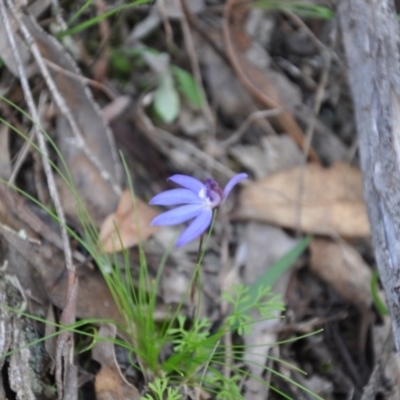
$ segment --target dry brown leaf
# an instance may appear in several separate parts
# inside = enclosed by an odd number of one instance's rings
[[[336,292],[348,302],[360,309],[368,309],[372,303],[372,298],[370,285],[372,274],[370,269],[359,254],[354,248],[343,242],[337,243],[327,239],[314,239],[310,245],[311,257],[310,266],[311,270],[323,280],[334,288]]]
[[[118,206],[117,211],[106,218],[103,223],[100,230],[100,239],[103,250],[109,253],[116,251],[120,251],[124,248],[128,248],[136,245],[141,241],[147,239],[151,234],[155,233],[158,228],[150,225],[151,220],[157,215],[157,211],[139,199],[135,197],[136,208],[134,207],[131,194],[129,190],[125,190],[121,197]],[[137,226],[139,223],[139,232]]]
[[[92,354],[93,359],[101,364],[101,370],[96,374],[95,386],[96,396],[98,400],[140,400],[140,395],[137,389],[126,380],[121,371],[115,356],[114,345],[111,341],[104,340],[99,342],[93,347]],[[98,334],[102,337],[115,339],[117,330],[115,326],[111,324],[100,326]]]
[[[366,237],[370,235],[370,230],[363,196],[362,179],[360,171],[345,164],[339,163],[327,169],[315,164],[311,164],[275,173],[247,187],[242,191],[240,205],[237,216],[275,224],[283,227],[295,229],[300,228],[303,232],[318,234],[338,234],[349,237]]]

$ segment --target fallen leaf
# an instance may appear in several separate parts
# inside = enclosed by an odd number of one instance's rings
[[[128,248],[136,245],[141,241],[145,240],[152,234],[156,232],[157,228],[150,225],[151,220],[157,215],[157,211],[139,199],[135,198],[136,207],[135,208],[130,190],[126,190],[122,195],[118,205],[117,211],[105,218],[100,230],[100,239],[103,251],[110,253],[116,251],[120,251],[124,248]]]
[[[245,145],[239,144],[230,148],[230,152],[240,163],[253,173],[256,178],[260,179],[275,171],[292,168],[298,165],[302,165],[304,161],[304,155],[292,139],[287,135],[271,136],[261,139],[261,145]]]
[[[101,364],[101,368],[96,377],[95,384],[96,398],[99,400],[107,400],[111,399],[116,400],[139,400],[140,396],[138,390],[126,380],[122,373],[115,357],[114,344],[109,339],[115,339],[117,330],[115,326],[111,324],[101,326],[98,333],[105,340],[98,341],[92,349],[92,358]]]
[[[338,243],[328,239],[314,238],[310,246],[311,257],[310,266],[311,270],[334,289],[343,299],[360,309],[366,309],[370,307],[372,303],[372,296],[370,286],[372,274],[370,269],[356,250],[349,245],[343,242]]]
[[[263,274],[275,262],[295,247],[299,241],[288,236],[282,229],[257,223],[248,223],[244,234],[244,241],[246,248],[246,264],[243,273],[243,280],[246,285],[250,286],[261,279]],[[243,336],[244,344],[244,354],[243,358],[247,366],[251,373],[251,378],[245,383],[246,399],[260,400],[265,398],[265,388],[262,379],[271,349],[277,340],[278,335],[275,330],[281,321],[280,312],[275,311],[275,318],[265,319],[260,319],[259,313],[255,310],[249,310],[255,321],[251,333]],[[286,271],[279,279],[273,287],[274,294],[285,295],[289,281],[290,271]]]
[[[342,163],[338,163],[327,169],[315,164],[306,165],[275,173],[244,188],[241,195],[239,209],[236,216],[274,224],[287,228],[298,229],[308,233],[319,234],[337,234],[349,237],[367,237],[370,233],[370,229],[363,197],[362,176],[359,170]]]

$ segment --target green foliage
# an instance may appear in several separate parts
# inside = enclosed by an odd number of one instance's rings
[[[180,110],[180,101],[177,88],[180,92],[193,108],[200,109],[204,101],[204,96],[201,90],[196,83],[192,75],[188,72],[176,66],[168,66],[166,70],[160,77],[158,86],[155,92],[153,103],[154,109],[157,115],[166,123],[171,123],[178,117]]]
[[[69,18],[67,22],[67,26],[70,26],[74,22],[91,6],[93,2],[93,0],[87,0],[73,15]]]
[[[168,387],[169,381],[167,378],[156,378],[153,382],[149,382],[149,387],[153,393],[153,395],[148,394],[140,398],[143,400],[179,400],[183,397],[179,394],[179,390],[176,388]]]
[[[166,398],[170,400],[180,400],[178,387],[182,385],[197,386],[215,394],[217,399],[241,399],[238,381],[248,373],[237,366],[236,362],[244,352],[244,347],[240,345],[233,346],[232,351],[235,357],[230,368],[232,372],[228,377],[221,373],[221,368],[226,362],[226,349],[221,343],[224,336],[235,331],[241,334],[248,332],[253,321],[248,315],[251,309],[258,310],[262,318],[276,317],[276,312],[283,309],[283,304],[270,290],[271,285],[279,278],[308,245],[309,238],[302,241],[290,252],[270,268],[270,275],[262,280],[262,285],[249,287],[242,285],[235,288],[235,295],[224,293],[223,298],[231,304],[232,312],[219,327],[211,326],[210,320],[199,318],[196,313],[190,320],[181,311],[184,301],[160,323],[155,323],[154,316],[157,309],[156,301],[165,263],[168,257],[168,252],[163,256],[156,278],[149,276],[146,259],[140,242],[139,247],[139,265],[131,266],[127,251],[123,251],[121,255],[107,254],[100,249],[98,232],[79,197],[60,153],[48,135],[44,133],[57,154],[67,173],[63,174],[59,168],[52,162],[53,168],[68,185],[73,193],[80,208],[79,215],[83,232],[79,235],[68,228],[69,233],[88,253],[100,269],[123,319],[122,323],[113,322],[131,341],[101,337],[89,326],[112,321],[96,319],[78,321],[69,325],[54,324],[32,316],[36,320],[54,325],[58,328],[57,332],[29,345],[33,345],[63,332],[70,331],[92,339],[92,345],[101,340],[110,341],[126,349],[140,360],[141,369],[152,393],[145,396],[145,400],[157,400]],[[201,285],[200,264],[206,248],[202,249],[195,273],[185,295],[189,296],[191,285],[197,282]],[[60,222],[52,210],[28,196],[33,201],[41,207],[55,220]],[[132,180],[123,158],[128,183],[133,194]],[[273,374],[294,384],[289,378],[269,368]],[[131,271],[135,266],[139,273],[138,277],[134,278]],[[30,142],[35,150],[41,152],[34,143]],[[14,131],[24,137],[23,133],[12,127]],[[14,105],[25,117],[30,117]],[[136,221],[138,231],[140,236],[139,223]],[[92,347],[84,341],[86,348]],[[11,127],[6,121],[0,119],[4,123]],[[132,196],[135,211],[136,205]]]
[[[158,81],[153,102],[153,107],[156,114],[164,123],[171,123],[178,117],[180,110],[180,100],[179,93],[193,108],[197,110],[201,109],[205,99],[205,95],[197,84],[191,73],[177,66],[166,63],[162,71],[159,71]],[[145,52],[150,53],[155,56],[160,56],[163,54],[153,48],[137,49],[119,49],[113,50],[111,60],[113,67],[122,74],[128,73],[132,68],[130,58],[135,58],[135,65],[140,64],[142,67],[145,62],[143,55]]]
[[[179,95],[175,87],[174,82],[169,70],[167,70],[165,74],[161,77],[159,85],[156,89],[153,102],[153,106],[156,113],[165,123],[172,123],[177,117],[179,115],[180,105]]]
[[[83,22],[62,32],[57,35],[60,38],[66,36],[75,34],[87,29],[92,26],[93,26],[106,19],[122,11],[136,6],[146,4],[150,2],[150,0],[137,0],[132,2],[118,6],[107,12],[86,20]],[[71,18],[74,22],[77,18],[76,14]],[[90,4],[88,1],[83,7],[87,8]],[[82,7],[78,12],[78,16],[83,12]]]
[[[178,315],[177,321],[178,325],[178,328],[170,328],[168,332],[169,335],[176,338],[171,340],[174,346],[173,349],[175,352],[194,351],[200,342],[201,343],[210,335],[209,330],[211,326],[211,322],[207,318],[199,319],[194,320],[193,326],[190,331],[185,329],[185,325],[187,318],[182,315]]]
[[[249,302],[254,302],[254,299],[258,296],[260,291],[263,288],[272,287],[277,281],[293,264],[305,250],[309,245],[312,239],[312,236],[307,236],[302,239],[299,242],[296,246],[270,266],[257,280],[250,288],[249,293]],[[246,308],[246,303],[243,303],[241,307]],[[242,308],[239,312],[245,312]]]
[[[224,379],[223,374],[213,372],[207,375],[205,381],[205,385],[210,387],[219,388],[219,390],[216,394],[216,400],[239,400],[244,399],[240,392],[239,382],[243,378],[237,373],[232,375],[229,380]]]
[[[132,63],[129,59],[129,58],[124,52],[117,50],[112,50],[110,56],[110,63],[113,70],[116,71],[118,77],[123,76],[129,76],[132,70]]]
[[[250,296],[250,288],[242,284],[234,286],[232,291],[234,295],[226,291],[223,293],[223,299],[231,304],[233,309],[230,315],[226,319],[227,324],[232,328],[237,330],[240,335],[249,334],[252,328],[253,318],[250,313],[251,309],[256,309],[260,314],[263,319],[270,319],[274,317],[277,311],[281,311],[284,310],[284,304],[279,300],[280,296],[278,295],[272,295],[270,287],[259,286],[255,296]],[[262,300],[267,297],[271,297],[268,301]]]
[[[335,14],[333,11],[326,7],[318,5],[306,3],[292,1],[280,0],[261,0],[253,3],[253,6],[267,9],[276,10],[285,10],[290,11],[304,17],[316,18],[321,19],[330,19],[334,18]]]
[[[176,66],[172,66],[171,69],[173,73],[180,91],[190,104],[193,108],[200,109],[204,101],[204,95],[191,74],[185,70],[180,68]]]
[[[377,309],[382,316],[385,316],[389,314],[386,306],[382,300],[379,294],[379,281],[380,277],[378,271],[374,271],[372,275],[370,286],[371,286],[371,292],[374,304]]]

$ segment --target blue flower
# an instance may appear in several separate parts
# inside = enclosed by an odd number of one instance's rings
[[[183,187],[162,192],[151,199],[149,205],[173,206],[180,205],[179,207],[165,212],[157,216],[151,223],[152,226],[159,225],[175,225],[194,219],[181,234],[177,240],[176,247],[182,246],[193,240],[203,234],[210,225],[212,220],[212,209],[220,205],[227,197],[235,185],[242,180],[249,176],[244,173],[240,173],[231,178],[223,190],[215,180],[211,179],[207,179],[204,184],[200,181],[192,177],[178,174],[167,179]]]

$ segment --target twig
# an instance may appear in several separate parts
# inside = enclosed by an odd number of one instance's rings
[[[170,51],[175,48],[176,48],[174,41],[173,31],[168,17],[165,2],[165,0],[159,0],[157,3],[158,9],[161,15],[162,21],[166,35],[166,43],[167,47]]]
[[[332,54],[333,52],[331,48],[324,48],[322,53],[324,61],[322,73],[320,79],[315,96],[312,119],[310,119],[306,129],[305,135],[306,139],[304,145],[304,154],[308,154],[310,148],[318,114],[319,114],[328,80],[332,59]],[[337,29],[335,25],[331,34],[331,40],[330,47],[333,46],[336,39],[337,33]]]
[[[183,10],[187,6],[184,0],[180,0],[180,4],[181,8],[183,12],[183,17],[180,21],[183,33],[184,41],[187,52],[189,56],[191,67],[196,83],[201,92],[203,96],[202,107],[202,111],[205,118],[208,124],[209,130],[210,130],[209,134],[214,137],[216,133],[216,124],[215,119],[207,100],[205,96],[205,92],[200,70],[199,63],[191,31],[188,22],[186,15],[187,15]],[[175,1],[179,3],[179,0]]]
[[[114,143],[108,128],[106,129],[111,152],[114,161],[115,175],[117,178],[111,176],[109,172],[105,170],[98,159],[90,150],[86,143],[85,139],[73,114],[60,92],[53,78],[50,73],[44,60],[41,54],[38,46],[34,38],[18,13],[14,8],[13,13],[20,26],[25,39],[29,46],[42,75],[59,109],[69,123],[76,140],[76,146],[83,151],[90,161],[97,169],[100,173],[101,178],[108,182],[114,191],[118,196],[122,193],[121,189],[117,183],[118,179],[121,175],[120,166],[118,156],[116,149],[113,145]],[[27,21],[33,22],[28,17]]]
[[[94,64],[93,69],[93,73],[95,80],[99,81],[103,80],[107,70],[109,62],[110,49],[109,47],[110,27],[108,19],[104,19],[99,22],[99,29],[101,40],[99,47],[99,57]],[[97,15],[101,15],[107,11],[106,5],[103,0],[96,0],[95,3]]]
[[[66,266],[68,273],[67,296],[67,303],[61,317],[62,322],[66,321],[71,324],[75,319],[76,299],[77,282],[76,275],[76,271],[72,261],[72,255],[68,236],[66,228],[66,222],[64,213],[56,186],[54,177],[49,160],[49,155],[45,139],[40,129],[40,118],[33,97],[26,74],[12,31],[4,1],[0,0],[0,12],[6,31],[7,36],[18,70],[24,94],[33,122],[36,137],[41,151],[43,164],[44,169],[50,194],[55,207],[59,223],[63,245]],[[69,331],[60,335],[57,348],[60,361],[65,351],[72,352],[73,335]],[[28,43],[32,44],[32,39],[26,27],[22,22],[11,1],[7,0],[8,5],[25,39]],[[63,389],[61,380],[63,368],[61,362],[57,364],[56,377],[58,393],[58,399],[62,398]],[[31,50],[34,54],[39,51],[31,45]],[[65,361],[64,372],[69,364]],[[72,365],[72,360],[68,362]]]
[[[229,26],[231,11],[234,1],[235,0],[227,0],[224,10],[222,26],[223,24],[223,31],[226,47],[228,58],[231,64],[234,71],[239,78],[239,79],[245,87],[256,99],[262,103],[267,107],[272,109],[280,107],[277,103],[254,86],[247,76],[243,72],[239,62],[236,56],[231,37]]]
[[[317,89],[315,96],[315,99],[311,117],[308,122],[305,134],[305,140],[303,146],[303,151],[305,156],[308,154],[311,148],[312,139],[314,134],[317,118],[321,107],[329,75],[332,58],[332,53],[331,49],[327,50],[325,48],[322,52],[324,63],[323,68]],[[304,193],[305,167],[305,162],[304,164],[299,178],[298,189],[297,223],[297,233],[300,233],[302,211],[301,206]],[[333,46],[336,36],[336,30],[335,28],[331,35],[331,41],[330,45]]]
[[[18,154],[17,158],[13,166],[13,169],[11,174],[8,180],[9,185],[14,185],[15,181],[16,178],[31,149],[31,142],[35,133],[35,129],[33,125],[27,136],[27,138]]]
[[[242,67],[241,63],[247,64],[248,68],[253,68],[253,73],[260,73],[259,70],[254,67],[244,59],[240,61],[235,51],[229,27],[231,12],[235,0],[227,0],[224,10],[222,26],[223,24],[223,34],[228,56],[232,69],[245,88],[253,97],[255,99],[267,108],[277,108],[281,106],[272,98],[268,96],[251,82],[248,76],[249,72],[246,73]],[[289,113],[285,111],[279,117],[279,122],[281,125],[299,146],[304,146],[304,135],[297,123]],[[311,147],[309,153],[310,159],[319,163],[319,157]]]
[[[284,110],[281,108],[278,108],[270,110],[259,110],[254,112],[249,115],[246,119],[239,127],[230,137],[225,140],[220,142],[219,145],[225,148],[229,147],[240,140],[245,133],[249,127],[251,125],[258,120],[271,117],[274,117],[280,114]]]
[[[64,252],[66,267],[70,272],[74,270],[68,236],[66,228],[66,222],[64,213],[56,186],[54,176],[49,161],[50,157],[47,148],[45,139],[40,129],[40,119],[33,97],[25,71],[21,58],[18,51],[14,35],[13,35],[4,2],[0,0],[0,12],[6,31],[8,40],[10,44],[14,58],[18,67],[18,71],[24,93],[33,121],[33,125],[42,155],[44,169],[48,183],[50,195],[54,204],[59,221],[60,229],[64,247]],[[11,1],[7,0],[10,9],[12,9],[14,18],[20,23],[19,17],[14,11]],[[25,25],[21,24],[20,27],[24,36],[27,34]]]
[[[209,167],[214,169],[225,176],[229,178],[235,175],[234,171],[222,164],[190,142],[181,139],[165,130],[155,127],[144,111],[141,104],[138,109],[136,121],[142,128],[154,145],[162,152],[170,157],[174,160],[176,159],[169,149],[164,145],[167,143],[177,148],[182,149],[183,153],[193,157],[192,164],[196,159],[205,167]],[[184,165],[192,170],[194,166]]]
[[[115,100],[117,97],[108,87],[100,82],[94,80],[75,73],[65,69],[47,59],[43,58],[44,62],[53,70],[59,72],[64,75],[81,82],[89,85],[101,91],[111,100]]]
[[[297,15],[291,11],[287,10],[282,10],[283,13],[287,16],[301,28],[306,34],[314,44],[315,46],[321,50],[325,50],[327,48],[326,47],[323,42],[321,42],[302,19]]]
[[[229,67],[230,65],[229,59],[225,52],[216,42],[210,35],[208,31],[202,26],[195,14],[194,15],[184,1],[182,8],[184,12],[190,26],[198,32],[198,33],[212,48],[221,58]]]

